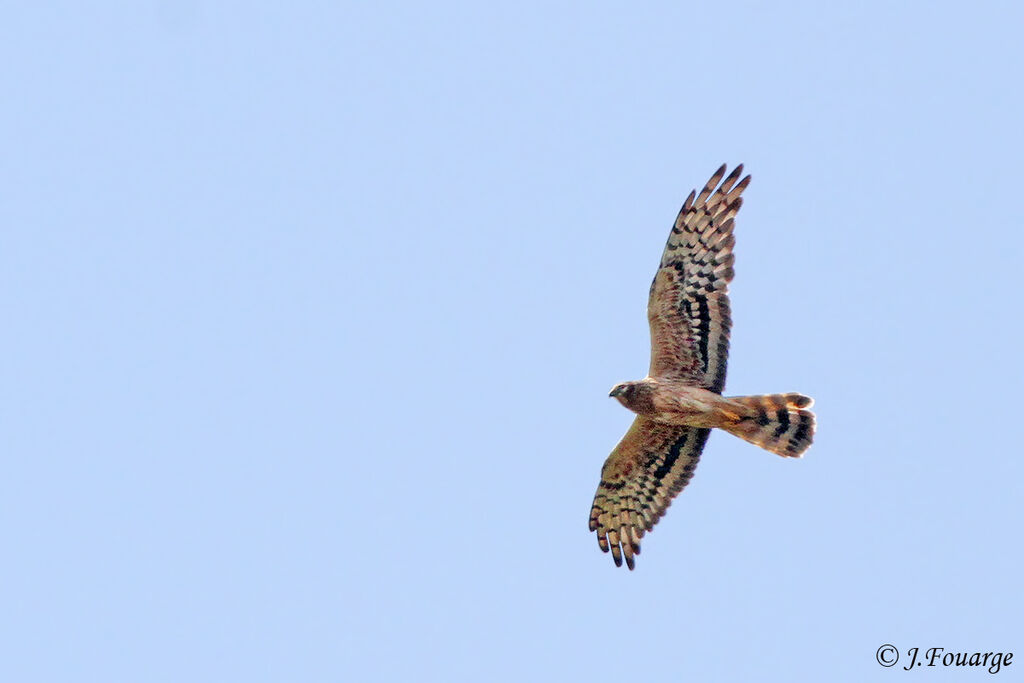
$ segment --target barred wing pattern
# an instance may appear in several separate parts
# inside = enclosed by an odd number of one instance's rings
[[[731,322],[727,287],[733,276],[734,217],[742,205],[741,194],[751,181],[749,175],[738,182],[744,167],[740,165],[722,181],[726,168],[723,164],[699,193],[691,192],[679,213],[672,229],[650,291],[648,310],[652,344],[650,376],[685,379],[700,387],[719,393],[724,389]]]
[[[590,514],[589,529],[596,532],[600,548],[605,552],[611,551],[616,565],[621,566],[624,557],[629,570],[635,567],[635,555],[640,554],[640,540],[646,531],[650,531],[665,512],[673,499],[687,484],[693,475],[710,430],[706,429],[663,424],[638,416],[626,434],[603,465],[600,481]]]

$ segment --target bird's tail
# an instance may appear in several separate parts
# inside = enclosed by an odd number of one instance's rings
[[[816,426],[815,414],[807,410],[813,403],[812,398],[796,393],[734,397],[728,397],[732,413],[721,427],[727,431],[747,441],[779,455],[787,457],[800,457],[811,445]]]

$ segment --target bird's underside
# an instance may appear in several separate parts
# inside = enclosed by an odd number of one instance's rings
[[[723,397],[731,323],[727,287],[733,276],[733,221],[751,176],[741,179],[742,164],[723,180],[726,168],[723,164],[699,193],[691,192],[678,215],[651,286],[648,305],[652,350],[648,378],[615,386],[610,394],[639,415],[606,461],[590,514],[589,529],[596,532],[601,550],[611,552],[617,566],[624,561],[633,570],[644,532],[650,531],[691,478],[711,429],[720,428],[779,455],[797,458],[810,446],[815,429],[815,416],[808,410],[813,400],[796,393],[753,396]]]

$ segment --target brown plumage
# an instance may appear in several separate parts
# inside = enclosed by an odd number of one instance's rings
[[[648,308],[652,347],[648,378],[615,386],[610,394],[639,416],[605,462],[589,520],[590,530],[596,532],[601,550],[612,553],[615,564],[633,569],[644,533],[651,530],[675,497],[690,481],[711,428],[720,428],[776,454],[799,458],[811,444],[816,426],[810,398],[797,393],[723,398],[731,323],[727,287],[733,276],[734,218],[742,204],[741,194],[751,180],[749,175],[740,180],[742,164],[726,177],[723,164],[699,193],[691,192],[676,219],[650,290]]]

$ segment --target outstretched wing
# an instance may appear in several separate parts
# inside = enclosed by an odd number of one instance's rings
[[[650,291],[648,311],[652,343],[650,376],[683,379],[718,393],[724,389],[731,322],[727,287],[733,276],[733,220],[742,204],[741,194],[751,181],[749,175],[737,182],[744,166],[739,166],[722,182],[726,169],[724,164],[713,175],[698,195],[692,191],[679,213],[670,235]]]
[[[639,415],[603,465],[601,478],[590,513],[589,528],[597,533],[598,543],[604,552],[611,550],[616,565],[621,567],[623,555],[630,570],[635,566],[634,556],[640,553],[640,540],[646,531],[650,531],[665,512],[673,499],[687,484],[692,477],[709,433],[708,429],[662,424]]]

